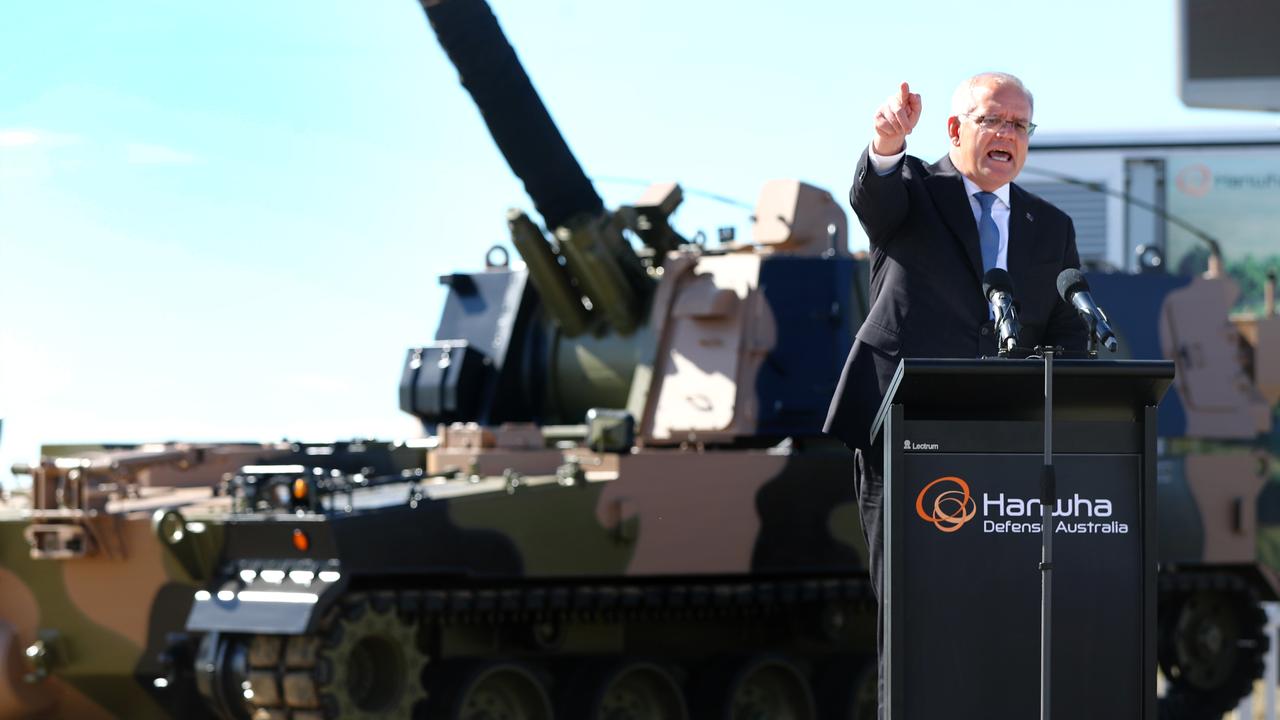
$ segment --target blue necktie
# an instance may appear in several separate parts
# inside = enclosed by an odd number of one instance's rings
[[[984,191],[973,194],[981,206],[981,215],[978,222],[979,239],[984,273],[997,265],[1000,240],[999,230],[991,214],[992,207],[997,196],[993,193]]]

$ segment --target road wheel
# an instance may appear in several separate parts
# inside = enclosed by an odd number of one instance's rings
[[[575,667],[567,685],[567,701],[561,711],[562,716],[594,720],[686,720],[689,716],[680,685],[668,671],[651,662],[601,662],[597,659],[586,665]]]
[[[1236,578],[1199,578],[1191,588],[1162,594],[1160,600],[1159,664],[1168,682],[1168,689],[1161,701],[1160,715],[1163,720],[1197,720],[1211,718],[1215,720],[1238,704],[1240,699],[1251,693],[1254,681],[1261,676],[1268,642],[1264,632],[1266,617],[1253,592]],[[1204,587],[1211,583],[1217,587]]]
[[[441,667],[433,680],[430,704],[430,717],[451,720],[550,720],[552,716],[551,703],[541,681],[523,666],[507,662],[484,663],[466,663],[460,662],[449,668]]]
[[[811,720],[815,717],[814,700],[808,683],[803,673],[790,662],[775,656],[756,656],[751,658],[714,665],[703,679],[701,692],[698,697],[698,717],[719,718],[726,720]]]

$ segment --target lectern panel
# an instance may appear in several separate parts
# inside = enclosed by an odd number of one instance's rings
[[[1040,476],[1044,458],[1037,454],[906,452],[892,521],[901,525],[903,546],[894,552],[893,573],[902,573],[894,584],[902,602],[892,622],[901,624],[903,645],[890,651],[901,654],[904,708],[893,716],[906,720],[946,718],[1034,718],[1039,713],[1041,573]],[[1144,675],[1139,652],[1143,639],[1142,465],[1139,454],[1062,454],[1055,457],[1058,482],[1054,521],[1054,565],[1053,716],[1055,720],[1131,720],[1140,717]]]

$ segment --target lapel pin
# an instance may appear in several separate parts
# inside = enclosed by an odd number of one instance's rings
[[[1029,222],[1033,221],[1033,217],[1031,213],[1027,212],[1025,216],[1028,222]]]

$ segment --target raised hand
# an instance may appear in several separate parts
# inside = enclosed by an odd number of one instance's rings
[[[911,133],[919,119],[921,110],[921,95],[911,92],[908,83],[902,82],[898,92],[890,97],[878,108],[874,118],[874,127],[875,135],[872,142],[872,150],[881,155],[893,155],[904,150],[906,136]]]

